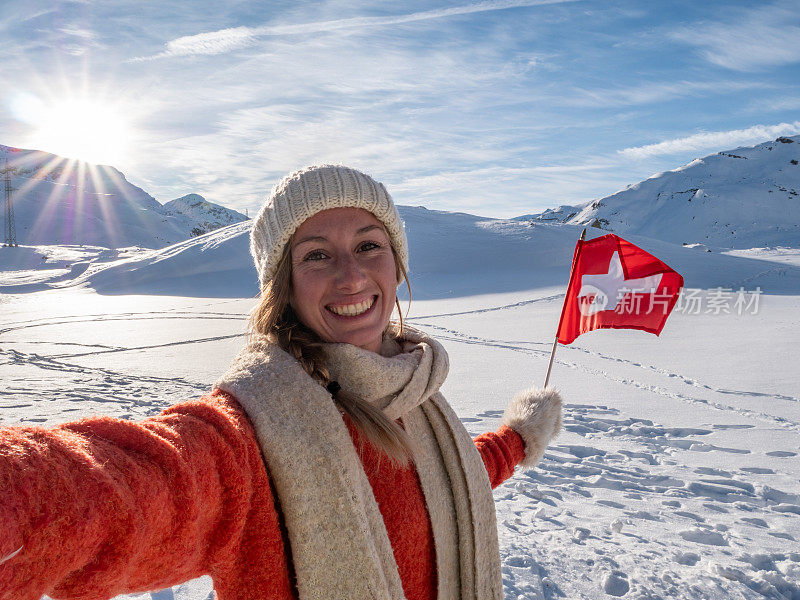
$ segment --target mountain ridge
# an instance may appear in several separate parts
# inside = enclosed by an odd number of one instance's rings
[[[672,170],[659,173],[606,197],[576,205],[567,205],[533,214],[518,216],[515,220],[592,226],[622,234],[637,234],[674,243],[700,243],[714,247],[739,249],[766,246],[800,247],[800,136],[782,137],[753,146],[735,148],[709,155]]]
[[[199,194],[191,193],[165,203],[163,207],[167,214],[182,215],[197,222],[190,232],[192,237],[205,234],[225,226],[248,220],[248,217],[234,210],[209,201]]]
[[[31,245],[85,245],[115,248],[138,246],[155,249],[164,247],[229,224],[246,220],[244,215],[195,195],[202,200],[193,207],[181,197],[163,205],[141,188],[129,182],[121,171],[109,165],[97,165],[65,158],[38,150],[21,149],[0,145],[0,159],[7,159],[14,206],[17,243]]]

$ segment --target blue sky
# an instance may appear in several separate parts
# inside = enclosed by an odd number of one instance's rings
[[[26,113],[27,102],[53,106],[72,97],[113,106],[129,122],[125,154],[113,164],[162,203],[191,191],[251,215],[280,176],[300,166],[323,162],[343,163],[365,170],[384,182],[398,203],[504,218],[595,199],[709,153],[800,133],[800,12],[796,0],[783,2],[504,1],[457,1],[372,3],[353,1],[222,2],[82,1],[5,0],[0,9],[0,103],[0,143],[30,148],[37,125]]]

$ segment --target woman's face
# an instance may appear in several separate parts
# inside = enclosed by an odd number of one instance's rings
[[[318,334],[324,341],[347,343],[378,353],[381,347],[382,335],[388,324],[396,300],[397,272],[389,237],[382,223],[367,210],[355,208],[336,208],[320,212],[305,221],[296,231],[290,241],[292,270],[292,293],[290,302],[301,322]]]

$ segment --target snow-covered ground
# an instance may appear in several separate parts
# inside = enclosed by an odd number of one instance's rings
[[[633,238],[686,276],[688,291],[659,338],[639,331],[599,330],[558,348],[551,381],[565,396],[565,428],[535,471],[519,472],[495,491],[506,598],[751,598],[800,599],[800,375],[796,339],[800,306],[800,251],[787,248],[714,252]],[[16,293],[37,288],[36,269],[14,271],[10,262],[2,270],[0,302],[0,423],[50,425],[84,416],[102,414],[135,419],[155,414],[168,405],[203,394],[240,348],[252,299],[217,293],[203,298],[197,275],[168,287],[182,293],[102,295],[90,288],[73,286],[32,293]],[[542,383],[560,309],[576,230],[567,226],[492,223],[479,226],[460,215],[440,240],[465,240],[436,263],[434,242],[414,233],[437,215],[406,215],[419,278],[408,322],[439,338],[450,354],[451,372],[443,390],[472,435],[496,428],[510,396],[526,386]],[[152,287],[179,254],[140,254],[132,250],[131,259],[116,271],[136,274],[144,288]],[[211,594],[210,580],[203,578],[171,590],[127,597],[138,600],[206,600]],[[113,272],[83,277],[63,266],[58,286],[78,277],[86,285],[113,282]],[[229,244],[217,234],[224,261],[230,260]],[[446,275],[439,268],[454,259],[458,267]],[[470,261],[469,251],[486,258],[483,264]],[[211,269],[213,252],[203,257]]]

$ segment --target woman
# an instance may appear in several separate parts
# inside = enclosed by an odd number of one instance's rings
[[[439,391],[448,371],[448,356],[437,341],[390,318],[408,268],[407,240],[397,210],[383,185],[353,168],[326,165],[297,171],[279,182],[254,222],[250,243],[261,285],[261,300],[251,319],[251,339],[209,396],[177,405],[139,423],[95,417],[50,428],[0,428],[0,600],[35,600],[45,593],[55,598],[96,600],[122,593],[165,588],[204,574],[211,574],[219,600],[314,598],[502,598],[502,585],[492,489],[512,474],[516,464],[534,465],[560,426],[561,399],[554,390],[526,390],[512,399],[500,429],[472,440]]]

